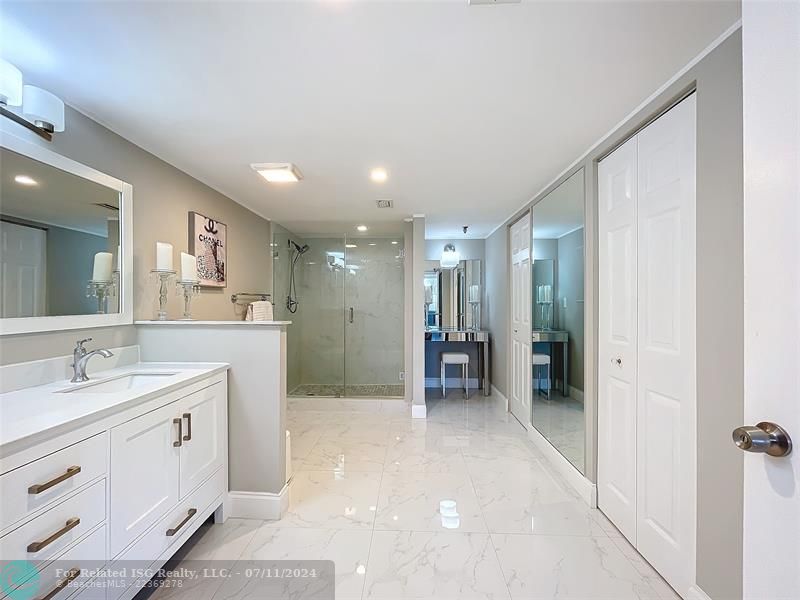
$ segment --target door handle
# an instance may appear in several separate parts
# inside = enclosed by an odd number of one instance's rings
[[[352,323],[354,322],[354,309],[355,308],[351,307],[349,309],[349,323],[353,324]]]
[[[174,418],[172,423],[178,425],[178,431],[177,440],[173,442],[173,447],[181,447],[183,439],[183,429],[182,425],[183,421],[181,418]]]
[[[191,413],[184,413],[182,416],[183,419],[186,419],[187,423],[187,434],[182,437],[182,441],[191,441],[192,437],[192,417]]]
[[[166,537],[172,537],[178,533],[182,527],[186,525],[197,512],[197,508],[190,508],[187,512],[186,516],[182,519],[180,523],[173,528],[169,528],[166,532]]]
[[[73,477],[81,472],[81,467],[78,465],[68,467],[65,473],[41,484],[33,484],[28,489],[28,494],[35,495],[41,493],[60,483]]]
[[[792,441],[790,436],[782,427],[770,422],[761,422],[754,426],[744,426],[736,428],[732,434],[732,439],[737,447],[747,452],[764,453],[774,457],[783,457],[789,455],[792,450]]]

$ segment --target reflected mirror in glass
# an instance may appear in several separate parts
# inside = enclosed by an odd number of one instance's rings
[[[532,422],[539,432],[581,472],[585,470],[584,364],[584,173],[581,169],[534,206],[533,215],[532,312]]]
[[[426,268],[424,279],[426,327],[441,327],[480,330],[482,294],[482,264],[480,259],[461,260],[454,268],[441,268],[439,261],[426,261]]]
[[[120,192],[6,149],[0,151],[0,234],[2,238],[2,277],[0,281],[0,316],[5,318],[119,313],[119,300]]]

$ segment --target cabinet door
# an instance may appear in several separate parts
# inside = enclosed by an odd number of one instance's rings
[[[178,440],[178,426],[175,420],[180,415],[177,403],[173,403],[127,422],[111,430],[110,487],[110,556],[114,556],[168,512],[178,502],[179,484],[179,461],[180,447],[174,445]]]
[[[227,390],[223,381],[192,394],[179,402],[179,416],[183,421],[183,438],[180,450],[180,497],[184,497],[198,486],[224,464],[226,451],[226,433],[227,429],[226,414]]]

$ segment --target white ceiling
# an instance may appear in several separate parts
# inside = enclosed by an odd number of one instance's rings
[[[299,233],[349,232],[356,223],[367,223],[377,233],[397,230],[403,216],[426,213],[428,237],[459,237],[462,225],[470,225],[470,237],[484,237],[739,18],[739,3],[718,1],[525,2],[517,5],[469,6],[465,0],[423,2],[338,0],[295,2],[17,2],[4,0],[0,36],[3,56],[20,67],[28,81],[45,87],[115,131],[241,203]],[[249,166],[252,162],[296,162],[306,177],[299,185],[269,186]],[[369,169],[379,164],[389,169],[389,181],[381,186],[368,180]],[[393,198],[395,209],[377,210],[377,198]]]

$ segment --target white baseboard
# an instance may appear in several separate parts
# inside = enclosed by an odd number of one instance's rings
[[[548,461],[554,468],[578,493],[583,500],[592,508],[597,508],[597,496],[596,485],[589,480],[583,475],[533,426],[529,424],[528,429],[528,437],[543,454]]]
[[[506,411],[510,410],[509,409],[509,402],[506,396],[502,393],[499,390],[495,385],[491,385],[491,395],[499,398],[503,403],[504,401]]]
[[[288,508],[288,484],[285,484],[280,493],[233,491],[229,492],[230,508],[229,516],[237,518],[247,518],[265,520],[279,520]]]
[[[447,377],[445,381],[447,389],[463,389],[463,379],[456,377]],[[441,388],[441,381],[439,377],[425,377],[425,388]],[[477,389],[480,384],[480,378],[468,377],[468,384],[470,389]]]
[[[425,404],[412,404],[412,409],[411,414],[412,418],[416,418],[425,419],[427,415],[427,408]]]
[[[582,403],[584,402],[584,392],[572,386],[569,386],[570,397]]]
[[[687,595],[687,600],[712,600],[699,586],[695,584],[689,588]]]

